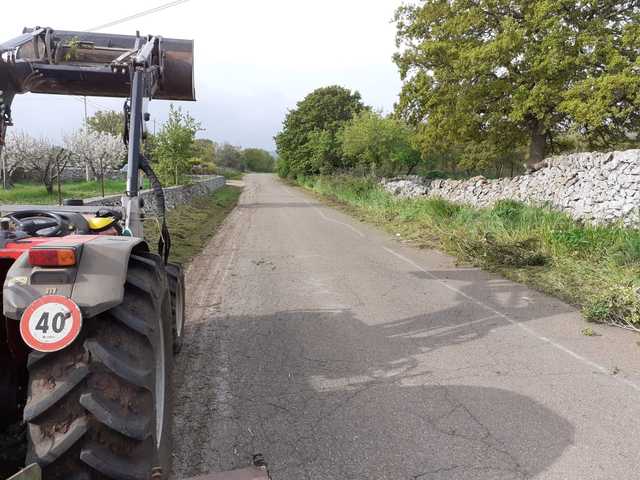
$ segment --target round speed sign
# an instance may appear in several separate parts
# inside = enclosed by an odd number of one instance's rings
[[[53,352],[61,350],[68,346],[77,338],[82,326],[82,315],[77,305],[67,297],[56,295],[46,295],[36,300],[27,307],[22,316],[20,323],[20,332],[25,343],[35,350],[43,352]]]

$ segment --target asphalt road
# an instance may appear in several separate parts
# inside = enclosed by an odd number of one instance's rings
[[[189,272],[187,342],[177,364],[175,471],[179,477],[246,466],[254,453],[264,453],[275,480],[424,479],[639,479],[640,388],[638,336],[622,330],[596,326],[597,337],[580,334],[585,325],[576,310],[557,300],[476,269],[458,267],[449,257],[434,251],[419,250],[348,217],[268,175],[248,175],[240,204]]]

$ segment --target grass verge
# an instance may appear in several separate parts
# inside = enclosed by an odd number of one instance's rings
[[[314,177],[298,179],[298,184],[336,202],[358,218],[380,226],[409,240],[420,246],[441,249],[454,256],[461,262],[481,267],[560,298],[581,308],[586,320],[606,323],[636,330],[640,329],[640,301],[637,290],[640,285],[640,231],[618,226],[594,226],[576,222],[566,215],[547,208],[539,208],[512,201],[500,201],[493,208],[479,209],[453,203],[437,198],[403,199],[397,198],[386,192],[372,180],[340,176],[336,177]]]
[[[244,177],[244,172],[228,168],[224,170],[223,170],[221,174],[228,180],[240,180]]]
[[[0,203],[5,204],[43,204],[58,205],[58,200],[57,186],[54,184],[54,191],[52,195],[47,194],[46,188],[42,184],[24,183],[16,183],[11,189],[5,190],[0,189]],[[101,196],[101,186],[99,181],[82,182],[69,182],[61,184],[62,198],[86,198]],[[121,194],[125,191],[125,180],[105,180],[105,195]]]
[[[201,251],[222,222],[236,205],[241,192],[240,188],[229,186],[225,186],[210,195],[194,199],[192,203],[179,206],[167,212],[167,221],[171,234],[172,245],[171,250],[171,261],[183,264],[187,263]],[[145,224],[145,237],[152,249],[156,248],[160,231],[155,223],[148,220]]]

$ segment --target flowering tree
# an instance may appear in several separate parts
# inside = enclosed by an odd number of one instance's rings
[[[66,149],[70,151],[75,159],[85,166],[87,170],[87,181],[91,178],[96,178],[100,180],[102,185],[103,197],[104,195],[104,175],[107,170],[120,167],[126,159],[126,150],[120,138],[108,133],[92,131],[79,130],[65,138],[65,143]]]
[[[63,172],[70,159],[69,152],[63,148],[55,145],[47,139],[33,137],[24,132],[11,132],[7,137],[3,155],[3,164],[6,177],[10,179],[17,169],[21,168],[32,173],[45,187],[49,194],[53,194],[53,184]]]
[[[21,132],[10,131],[7,135],[5,144],[2,153],[3,184],[7,187],[11,186],[13,176],[18,169],[24,166],[26,157],[28,150],[27,145],[32,139],[25,134]]]

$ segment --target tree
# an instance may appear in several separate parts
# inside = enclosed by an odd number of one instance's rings
[[[45,187],[50,196],[53,192],[53,184],[63,172],[69,162],[71,155],[66,149],[55,145],[45,138],[35,138],[23,132],[10,134],[7,139],[6,150],[9,156],[10,162],[35,176]]]
[[[73,156],[77,160],[86,167],[93,177],[99,180],[101,184],[102,194],[104,197],[104,175],[107,170],[111,169],[115,169],[122,166],[126,160],[126,150],[121,138],[115,136],[107,133],[82,130],[78,130],[71,135],[65,138],[65,147]]]
[[[257,148],[248,148],[243,150],[243,160],[248,170],[256,172],[273,172],[275,165],[275,159],[270,153],[265,150]]]
[[[216,143],[208,139],[195,139],[194,156],[191,160],[191,165],[192,173],[197,174],[212,174],[216,172],[216,166],[215,162],[216,156],[216,150],[217,146]]]
[[[606,148],[640,128],[640,83],[636,63],[640,42],[639,5],[637,1],[501,0],[422,0],[419,5],[404,5],[396,12],[398,52],[394,59],[400,70],[403,86],[397,111],[412,124],[420,127],[420,141],[423,153],[453,146],[461,150],[463,168],[484,168],[523,145],[528,146],[528,165],[534,165],[556,148],[555,139],[576,125],[592,145]]]
[[[167,184],[172,183],[176,185],[180,184],[184,175],[190,172],[191,166],[190,160],[194,157],[196,151],[195,136],[197,132],[201,130],[200,124],[188,113],[171,105],[168,119],[162,126],[160,132],[156,135],[153,155],[157,168],[157,172],[163,182]]]
[[[228,143],[224,143],[221,147],[217,148],[216,155],[217,163],[221,166],[241,171],[244,171],[246,167],[242,153],[242,149],[240,147],[234,146]]]
[[[12,184],[14,174],[20,169],[24,168],[27,159],[30,153],[29,145],[33,139],[23,132],[18,132],[10,131],[7,135],[5,144],[2,153],[3,174],[5,177],[4,182],[9,188]]]
[[[369,111],[364,111],[346,123],[339,135],[344,156],[352,161],[354,167],[358,165],[364,167],[365,171],[386,176],[402,173],[411,174],[421,161],[420,153],[412,146],[413,131],[403,122],[393,117],[383,117],[380,113]]]
[[[289,111],[283,123],[283,129],[275,138],[281,164],[285,163],[288,175],[292,176],[322,173],[328,173],[344,167],[337,137],[342,125],[364,109],[360,94],[338,86],[331,86],[315,90],[298,103],[295,109]],[[285,168],[281,165],[278,170],[283,172]]]
[[[209,139],[195,139],[195,153],[202,161],[206,162],[215,163],[216,157],[217,144],[213,141]]]
[[[87,119],[87,128],[93,132],[106,133],[116,137],[120,137],[123,135],[124,127],[124,120],[123,113],[112,110],[107,110],[103,111],[98,111],[92,116]]]

